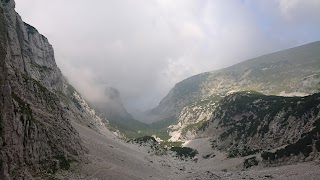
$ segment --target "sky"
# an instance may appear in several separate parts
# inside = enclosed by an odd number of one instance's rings
[[[133,0],[16,0],[16,10],[22,17],[24,21],[34,26],[49,39],[54,48],[57,64],[73,86],[90,102],[104,101],[104,92],[107,87],[113,87],[118,89],[125,106],[131,111],[139,110],[141,111],[154,108],[176,83],[186,78],[199,73],[220,69],[257,56],[320,40],[320,0]]]

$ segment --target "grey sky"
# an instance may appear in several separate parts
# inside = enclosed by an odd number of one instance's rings
[[[46,36],[54,47],[57,63],[63,72],[74,86],[90,101],[96,101],[100,100],[106,86],[112,86],[118,89],[127,107],[145,110],[155,106],[178,81],[201,72],[219,69],[256,56],[315,41],[320,40],[320,0],[314,0],[207,0],[63,0],[16,0],[16,9],[23,19],[37,28],[40,32]]]

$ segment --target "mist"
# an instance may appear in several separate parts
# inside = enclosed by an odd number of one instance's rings
[[[152,109],[163,98],[176,83],[188,77],[199,73],[223,68],[248,59],[261,55],[320,40],[320,1],[316,0],[271,0],[257,1],[253,0],[217,1],[203,0],[199,1],[189,0],[180,1],[164,0],[97,0],[93,1],[75,0],[57,0],[53,1],[45,0],[16,0],[16,9],[26,22],[34,26],[49,39],[55,50],[56,61],[64,74],[80,93],[91,102],[105,101],[105,89],[110,86],[119,90],[124,104],[130,111]]]

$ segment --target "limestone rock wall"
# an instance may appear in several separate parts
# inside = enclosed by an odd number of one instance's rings
[[[72,160],[81,161],[85,150],[82,145],[77,131],[72,127],[70,119],[70,110],[64,106],[60,94],[65,92],[66,82],[61,72],[55,62],[53,49],[46,38],[42,35],[33,27],[23,22],[21,18],[14,10],[15,4],[14,0],[2,0],[0,6],[0,117],[0,176],[4,179],[32,179],[44,173],[54,173],[62,162]]]

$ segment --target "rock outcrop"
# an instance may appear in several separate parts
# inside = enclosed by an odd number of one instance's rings
[[[79,93],[76,92],[68,83],[57,66],[54,57],[54,51],[47,38],[40,34],[35,28],[28,24],[23,22],[21,18],[15,11],[15,2],[12,0],[1,0],[0,7],[0,123],[0,177],[5,180],[14,179],[32,179],[36,177],[54,173],[59,169],[67,169],[70,161],[83,161],[83,156],[86,151],[83,147],[78,133],[71,124],[72,119],[95,129],[104,126],[100,117],[96,116],[94,111],[88,106]]]

